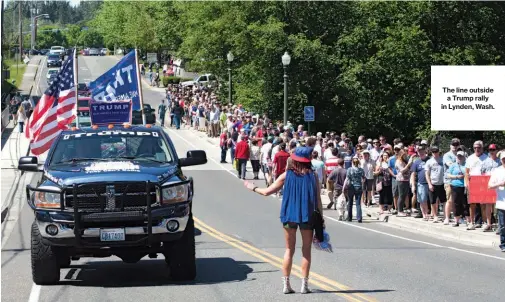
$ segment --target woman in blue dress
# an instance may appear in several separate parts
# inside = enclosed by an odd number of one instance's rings
[[[290,275],[296,243],[296,232],[299,227],[302,239],[302,280],[301,293],[309,293],[311,292],[308,286],[308,279],[311,262],[311,252],[314,230],[312,222],[312,216],[316,206],[322,215],[322,202],[321,204],[319,181],[317,175],[312,169],[311,162],[312,147],[298,147],[291,155],[291,163],[286,172],[279,176],[273,184],[266,188],[259,188],[252,183],[246,182],[244,183],[247,188],[255,192],[264,196],[268,196],[277,192],[283,188],[283,196],[280,214],[280,219],[283,226],[286,248],[283,261],[283,290],[284,294],[295,293],[290,284]]]

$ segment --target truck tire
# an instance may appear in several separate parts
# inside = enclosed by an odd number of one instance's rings
[[[194,222],[192,215],[192,213],[190,213],[188,222],[182,238],[172,244],[169,258],[167,262],[169,266],[172,280],[177,281],[193,281],[196,277],[196,266],[195,245]]]
[[[60,268],[57,254],[53,247],[45,244],[44,243],[36,222],[34,221],[32,225],[31,234],[31,254],[32,276],[33,282],[38,285],[47,285],[56,284],[60,278]]]

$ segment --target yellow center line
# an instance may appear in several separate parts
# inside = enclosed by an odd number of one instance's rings
[[[235,247],[255,257],[282,269],[282,265],[283,259],[275,256],[265,251],[259,249],[251,245],[226,235],[216,230],[194,217],[194,220],[198,227],[206,231],[208,234],[217,239]],[[327,291],[334,291],[336,288],[343,291],[352,291],[352,289],[335,281],[313,272],[310,273],[311,279],[311,283]],[[357,293],[352,294],[342,293],[335,293],[338,295],[342,296],[351,301],[359,301],[376,302],[376,299]],[[295,272],[293,274],[301,278],[301,267],[293,264],[292,267]],[[326,284],[334,287],[333,288],[325,285]],[[360,298],[361,300],[355,299]]]

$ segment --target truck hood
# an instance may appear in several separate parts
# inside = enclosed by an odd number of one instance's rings
[[[51,181],[61,186],[69,186],[75,183],[110,182],[121,181],[140,181],[163,182],[179,174],[182,177],[180,170],[178,170],[176,165],[172,163],[162,164],[153,162],[141,161],[112,161],[108,162],[104,161],[94,161],[90,162],[80,162],[66,165],[54,165],[45,170],[44,175]]]

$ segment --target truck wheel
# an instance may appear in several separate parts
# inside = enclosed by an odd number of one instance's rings
[[[195,241],[194,228],[194,221],[191,213],[185,230],[182,238],[172,244],[169,258],[167,262],[169,265],[171,277],[174,281],[191,281],[195,279],[196,275]]]
[[[31,254],[32,276],[33,282],[38,285],[48,285],[57,283],[60,278],[60,268],[58,258],[56,252],[52,246],[47,245],[42,241],[42,237],[35,220],[32,225],[31,236]]]

